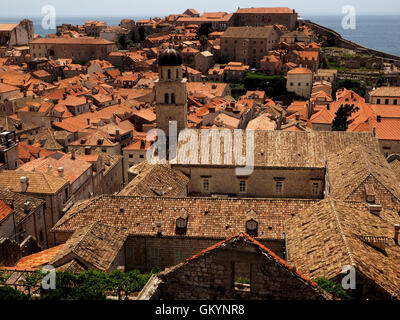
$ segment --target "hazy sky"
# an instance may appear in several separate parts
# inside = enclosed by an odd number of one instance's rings
[[[283,6],[292,8],[303,15],[323,14],[330,15],[334,15],[341,14],[342,7],[346,5],[353,5],[356,9],[358,14],[369,14],[378,15],[385,14],[400,15],[400,0],[301,0],[277,0],[271,1],[251,0],[168,0],[96,0],[98,1],[89,0],[0,0],[0,16],[4,17],[23,16],[41,16],[41,8],[45,5],[52,5],[56,8],[57,16],[121,16],[125,17],[142,16],[164,16],[170,13],[181,13],[188,8],[195,8],[201,13],[205,11],[223,11],[232,12],[236,11],[238,7],[272,7]]]

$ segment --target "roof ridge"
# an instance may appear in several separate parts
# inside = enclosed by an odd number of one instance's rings
[[[349,245],[348,245],[346,237],[343,231],[343,230],[337,211],[333,200],[330,196],[329,199],[329,203],[334,213],[335,218],[343,241],[346,248],[346,251],[349,257],[351,265],[355,267],[355,263],[351,253]]]

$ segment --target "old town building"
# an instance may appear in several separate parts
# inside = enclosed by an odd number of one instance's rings
[[[232,61],[241,62],[245,64],[250,65],[253,67],[259,68],[261,59],[267,54],[267,52],[275,48],[278,44],[280,35],[280,31],[274,26],[262,27],[230,27],[221,37],[221,50],[222,54],[228,56]]]
[[[63,58],[72,58],[73,61],[82,61],[94,59],[106,59],[111,52],[116,51],[115,43],[110,41],[99,38],[81,37],[77,38],[42,38],[34,40],[30,42],[30,50],[32,58],[39,58],[50,57],[54,59]]]

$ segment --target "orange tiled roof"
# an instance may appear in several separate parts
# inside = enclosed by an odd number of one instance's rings
[[[294,13],[294,10],[291,9],[286,7],[274,7],[270,8],[239,8],[237,11],[237,13],[249,14],[249,13],[254,14],[283,14]]]
[[[55,256],[64,245],[65,244],[60,245],[52,248],[21,258],[18,262],[14,268],[18,270],[34,269],[44,265],[47,265]]]
[[[14,211],[9,207],[1,200],[0,201],[0,222],[4,220],[7,217]]]

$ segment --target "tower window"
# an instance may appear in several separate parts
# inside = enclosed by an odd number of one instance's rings
[[[312,194],[314,195],[318,195],[319,193],[319,184],[318,182],[314,182],[312,186]]]
[[[283,182],[279,181],[277,181],[276,184],[276,193],[278,194],[282,194],[283,190]]]
[[[209,181],[208,179],[204,179],[203,182],[203,191],[209,191]]]
[[[165,100],[164,98],[165,104],[169,104],[169,95],[167,92],[165,95]]]
[[[240,183],[239,188],[240,186],[240,191],[241,193],[245,193],[246,191],[246,182],[245,180],[241,180]]]
[[[175,104],[175,95],[173,92],[171,95],[171,104]]]
[[[171,69],[168,69],[168,79],[171,79]]]
[[[180,70],[176,69],[176,77],[178,80],[179,76],[179,71]]]

